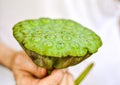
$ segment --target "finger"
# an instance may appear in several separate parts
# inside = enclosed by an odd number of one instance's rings
[[[41,80],[40,81],[39,85],[58,85],[61,81],[62,80],[64,75],[64,71],[62,70],[54,70],[51,75],[50,75],[47,77]]]
[[[18,74],[16,78],[15,76],[16,80],[16,85],[37,85],[39,81],[39,79],[34,79],[32,76],[28,75],[20,75]]]
[[[72,74],[68,72],[68,85],[74,85],[74,78]]]
[[[30,58],[25,54],[20,54],[16,56],[15,63],[16,68],[20,70],[26,71],[30,73],[36,77],[41,78],[45,76],[46,74],[46,69],[38,67],[38,66],[34,64]]]
[[[66,71],[64,75],[64,76],[60,84],[58,85],[68,85],[68,75]]]
[[[74,79],[72,75],[72,74],[67,71],[66,70],[64,77],[62,81],[59,85],[74,85]]]

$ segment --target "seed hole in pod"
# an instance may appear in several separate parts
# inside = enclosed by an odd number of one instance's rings
[[[43,32],[42,34],[42,31],[37,30],[33,33],[40,36],[42,36]]]
[[[73,42],[72,44],[71,42],[71,46],[74,48],[79,48],[79,43],[77,42]]]
[[[76,35],[77,37],[77,38],[81,40],[81,39],[85,39],[85,35],[81,33]]]
[[[43,42],[44,46],[49,47],[53,46],[52,42],[49,41],[45,41]]]
[[[61,37],[63,38],[61,39],[66,40],[71,40],[71,37],[67,35]]]
[[[44,34],[41,34],[41,36],[43,40],[46,39],[47,39],[48,35],[47,36],[44,32]]]
[[[67,33],[64,31],[60,31],[60,34],[64,34],[63,35]]]
[[[49,39],[55,39],[56,37],[56,35],[49,35]]]
[[[45,34],[41,35],[43,36],[43,39],[55,39],[57,37],[55,35]]]
[[[37,36],[35,37],[34,35],[33,39],[35,42],[39,42],[41,39],[42,38]]]
[[[43,35],[44,39],[49,39],[49,35],[44,35],[44,37]]]
[[[61,31],[60,34],[63,34],[65,32]]]
[[[62,42],[58,42],[57,44],[57,48],[60,49],[64,48],[65,46],[66,45]]]

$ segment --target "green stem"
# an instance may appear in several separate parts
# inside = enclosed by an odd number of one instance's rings
[[[75,85],[80,85],[80,84],[84,78],[85,78],[92,68],[94,64],[95,63],[90,63],[92,64],[89,64],[86,68],[82,73],[82,74],[78,76],[78,77],[75,81]]]

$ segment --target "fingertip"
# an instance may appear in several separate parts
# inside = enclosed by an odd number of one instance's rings
[[[61,69],[55,69],[51,74],[50,76],[52,77],[52,82],[56,82],[54,83],[59,84],[62,80],[64,77],[64,71]]]
[[[51,75],[54,75],[56,77],[63,78],[64,74],[64,70],[60,69],[55,69],[52,73]]]
[[[74,76],[69,72],[67,72],[68,76],[68,85],[74,85],[75,81],[74,83]]]
[[[61,70],[55,69],[57,70],[53,70],[51,74],[41,80],[40,84],[43,85],[57,85],[61,82],[63,77],[64,77],[64,73],[63,70]]]
[[[61,70],[65,73],[69,71],[67,70],[69,69],[65,68]]]
[[[47,70],[43,68],[39,67],[38,68],[38,72],[37,70],[38,74],[38,77],[41,78],[42,78],[47,75]]]
[[[55,71],[54,69],[52,73],[61,72],[63,74],[67,72],[69,70],[67,69],[55,69]]]

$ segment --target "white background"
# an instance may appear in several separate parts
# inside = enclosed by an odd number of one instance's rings
[[[5,43],[12,48],[17,50],[21,50],[21,48],[13,37],[12,34],[12,29],[13,25],[19,21],[26,19],[30,19],[43,17],[60,18],[66,18],[74,20],[91,29],[97,33],[98,34],[99,34],[102,39],[103,43],[103,45],[96,54],[95,54],[80,64],[69,68],[71,72],[74,76],[76,78],[81,71],[91,62],[93,62],[96,64],[90,73],[86,78],[81,85],[120,85],[120,53],[120,24],[119,20],[120,4],[118,0],[0,0],[0,36],[3,42]],[[12,72],[8,70],[8,69],[1,66],[0,67],[0,85],[15,85],[14,77],[13,76]]]

